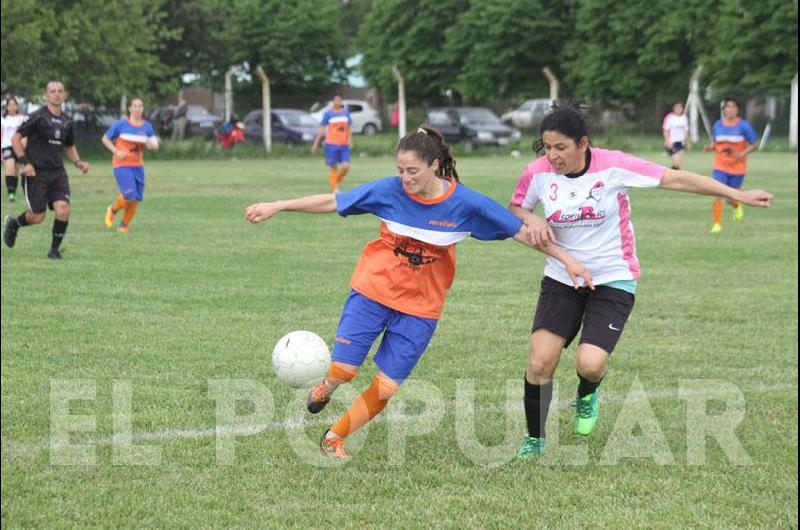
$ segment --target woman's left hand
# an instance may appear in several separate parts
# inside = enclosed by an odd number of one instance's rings
[[[593,280],[591,275],[587,268],[577,261],[574,261],[569,263],[565,266],[567,274],[569,275],[573,283],[575,290],[584,287],[594,290]],[[583,282],[579,281],[580,278]]]
[[[774,198],[772,194],[766,191],[758,189],[752,189],[750,190],[742,190],[736,200],[737,200],[749,206],[759,207],[763,207],[765,208],[771,206]]]

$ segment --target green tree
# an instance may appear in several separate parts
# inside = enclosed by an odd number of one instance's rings
[[[88,0],[67,3],[54,0],[4,0],[2,4],[2,73],[5,90],[26,94],[40,93],[49,79],[62,80],[74,99],[89,101],[95,104],[116,104],[122,94],[152,95],[160,89],[151,80],[165,76],[168,70],[159,57],[163,40],[169,33],[159,25],[163,17],[159,0],[107,0],[103,2]]]
[[[396,82],[390,72],[390,67],[395,64],[404,76],[408,96],[414,98],[437,98],[446,90],[454,86],[459,69],[450,56],[444,52],[445,38],[445,29],[455,23],[457,15],[468,7],[467,0],[384,0],[373,4],[362,23],[357,41],[358,50],[364,55],[361,65],[364,76],[385,94],[396,94]],[[462,38],[476,38],[471,35],[466,35]]]
[[[451,58],[451,62],[461,66],[455,84],[456,89],[468,98],[517,97],[529,97],[534,94],[547,94],[547,84],[541,72],[543,67],[550,66],[554,71],[558,71],[562,60],[562,45],[569,38],[573,13],[571,1],[541,0],[470,0],[469,9],[460,15],[455,25],[447,29],[445,51]]]
[[[283,0],[236,0],[231,5],[225,25],[226,43],[230,65],[246,62],[253,68],[260,64],[270,77],[271,84],[275,90],[289,92],[311,92],[345,76],[344,60],[345,50],[344,33],[341,28],[342,14],[342,3],[332,0],[297,0],[290,2]]]
[[[767,90],[787,87],[798,68],[798,3],[782,0],[722,0],[719,14],[712,26],[713,46],[709,46],[702,54],[701,60],[707,68],[707,78],[719,89]]]

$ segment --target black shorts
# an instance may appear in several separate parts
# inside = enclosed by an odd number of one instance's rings
[[[56,169],[36,169],[36,176],[32,178],[28,177],[23,177],[23,187],[27,206],[30,212],[36,214],[44,213],[48,207],[52,210],[54,201],[70,201],[70,189],[68,175],[64,168],[58,168]]]
[[[16,160],[13,151],[11,147],[7,147],[2,149],[2,156],[3,160],[12,159],[12,160]]]
[[[566,285],[548,277],[544,277],[541,283],[541,289],[532,328],[532,333],[538,329],[545,329],[566,339],[566,347],[572,342],[583,323],[583,328],[579,344],[586,343],[600,347],[611,355],[620,337],[625,324],[633,308],[635,299],[633,294],[616,288],[600,285],[593,291],[587,288],[574,289],[572,285]]]
[[[671,156],[678,153],[678,152],[683,151],[685,147],[683,143],[681,142],[675,142],[672,144],[672,148],[665,148],[667,154]]]

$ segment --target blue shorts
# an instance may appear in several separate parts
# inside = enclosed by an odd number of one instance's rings
[[[144,168],[141,166],[133,166],[129,167],[118,167],[113,170],[120,192],[125,200],[133,200],[142,201],[144,189]]]
[[[736,175],[725,172],[720,170],[714,169],[712,173],[712,177],[717,181],[728,186],[733,188],[740,189],[743,183],[745,175]]]
[[[350,156],[350,149],[349,145],[341,145],[325,144],[325,162],[327,166],[335,166],[342,163],[349,163],[351,159]]]
[[[433,335],[437,325],[437,320],[409,315],[387,307],[355,291],[352,289],[343,309],[332,354],[332,361],[358,366],[362,365],[374,342],[380,334],[384,333],[381,343],[374,357],[374,361],[381,371],[390,378],[399,383],[407,378],[421,357]]]

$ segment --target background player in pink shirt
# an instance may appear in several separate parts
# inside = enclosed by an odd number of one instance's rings
[[[684,155],[684,150],[690,149],[690,143],[688,134],[689,124],[687,116],[685,115],[683,102],[678,101],[674,103],[671,112],[665,116],[662,126],[662,131],[664,138],[664,144],[666,152],[670,156],[672,164],[671,169],[681,169]]]
[[[586,436],[593,431],[599,414],[598,389],[606,371],[606,366],[634,304],[634,296],[640,268],[636,253],[628,189],[634,187],[658,188],[724,197],[752,206],[769,207],[773,195],[761,190],[738,190],[706,177],[688,171],[669,169],[622,152],[590,147],[589,132],[584,115],[575,108],[557,108],[544,119],[535,150],[546,154],[525,167],[511,200],[510,209],[525,222],[531,240],[540,246],[556,243],[588,269],[593,279],[595,289],[573,287],[560,264],[548,258],[532,329],[530,356],[525,378],[524,403],[529,432],[517,454],[523,458],[541,453],[546,447],[545,423],[552,395],[552,378],[564,348],[569,345],[582,327],[576,358],[578,385],[576,407],[575,432]],[[531,213],[539,203],[544,208],[544,220]]]
[[[371,213],[381,220],[380,238],[367,244],[362,253],[351,280],[351,290],[342,313],[333,350],[331,367],[325,379],[308,393],[307,409],[318,414],[326,405],[337,386],[352,381],[377,337],[384,334],[373,360],[380,369],[369,387],[322,437],[320,449],[333,458],[346,458],[344,439],[380,413],[418,362],[435,330],[455,273],[455,246],[469,236],[481,240],[497,240],[509,238],[531,245],[522,232],[523,223],[500,204],[466,187],[459,182],[452,153],[439,132],[429,128],[420,128],[400,140],[396,155],[399,176],[375,180],[344,193],[316,195],[293,200],[254,204],[246,209],[246,219],[256,224],[282,211],[313,213],[338,213],[343,216]],[[555,245],[547,245],[545,252],[563,261],[565,273],[576,286],[592,280],[585,268]]]

